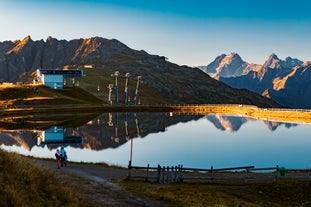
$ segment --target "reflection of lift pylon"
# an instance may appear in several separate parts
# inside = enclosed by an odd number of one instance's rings
[[[128,114],[126,111],[125,116],[125,123],[124,121],[125,127],[125,139],[128,141],[130,138],[128,130]]]
[[[138,120],[137,115],[138,114],[134,113],[136,128],[137,136],[140,137],[141,137],[140,127],[139,124]]]
[[[115,141],[113,142],[119,143],[118,128],[118,112],[116,112],[115,121],[115,136],[111,136],[111,139]]]
[[[109,116],[108,125],[109,126],[113,126],[112,115],[112,113],[109,113],[108,116]]]
[[[141,76],[137,76],[137,83],[135,93],[134,102],[135,100],[135,105],[140,104],[139,92],[139,88]]]
[[[133,138],[130,138],[131,143],[130,144],[130,155],[129,166],[127,167],[131,168],[133,164]],[[140,130],[141,132],[140,128],[137,115],[135,112],[134,114],[136,126],[137,136],[140,137],[141,137],[141,133]],[[130,171],[129,172],[130,174]]]

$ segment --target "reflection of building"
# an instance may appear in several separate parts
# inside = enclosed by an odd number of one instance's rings
[[[43,144],[55,144],[68,143],[66,144],[75,143],[79,143],[83,144],[84,142],[84,138],[80,136],[64,136],[64,131],[62,126],[57,126],[53,127],[44,131],[41,135],[37,137],[37,143],[38,145]]]
[[[74,78],[75,77],[79,77],[83,76],[83,70],[71,69],[62,70],[58,69],[41,69],[37,70],[38,81],[43,83],[44,85],[54,89],[63,89],[64,76],[65,77],[70,77]]]

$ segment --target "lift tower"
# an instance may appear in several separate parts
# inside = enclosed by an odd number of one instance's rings
[[[139,88],[141,76],[137,76],[137,83],[136,87],[134,101],[135,99],[135,105],[140,104],[139,95]]]
[[[119,71],[115,71],[115,72],[112,76],[116,77],[115,78],[115,82],[116,94],[115,104],[118,105],[118,81]]]
[[[128,79],[129,81],[130,74],[128,71],[125,75],[125,105],[128,105]]]

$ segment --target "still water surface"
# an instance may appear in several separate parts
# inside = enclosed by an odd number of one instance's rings
[[[163,165],[171,166],[181,164],[186,167],[201,168],[210,168],[233,167],[251,165],[258,167],[273,167],[277,165],[289,168],[311,168],[311,139],[310,135],[311,129],[311,124],[279,123],[270,121],[258,120],[251,118],[233,116],[211,115],[202,116],[192,115],[176,115],[153,113],[105,113],[82,125],[73,127],[59,126],[52,127],[43,131],[23,130],[4,131],[0,132],[1,148],[10,151],[42,158],[54,158],[54,153],[57,147],[64,146],[67,151],[70,161],[99,163],[103,162],[126,167],[132,158],[132,165],[145,167],[148,163],[152,166]]]

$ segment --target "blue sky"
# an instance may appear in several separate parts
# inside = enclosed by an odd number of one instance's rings
[[[182,65],[196,66],[201,65],[206,65],[212,61],[219,55],[224,53],[237,52],[246,62],[263,64],[271,53],[276,53],[280,58],[284,59],[288,56],[299,58],[304,61],[311,60],[311,1],[307,0],[288,1],[284,0],[237,0],[233,1],[221,0],[140,0],[11,0],[0,0],[0,41],[22,39],[29,34],[33,40],[46,40],[48,36],[69,40],[79,38],[87,38],[98,36],[110,39],[117,39],[132,48],[138,50],[144,50],[151,54],[163,55],[167,57],[169,61]]]

